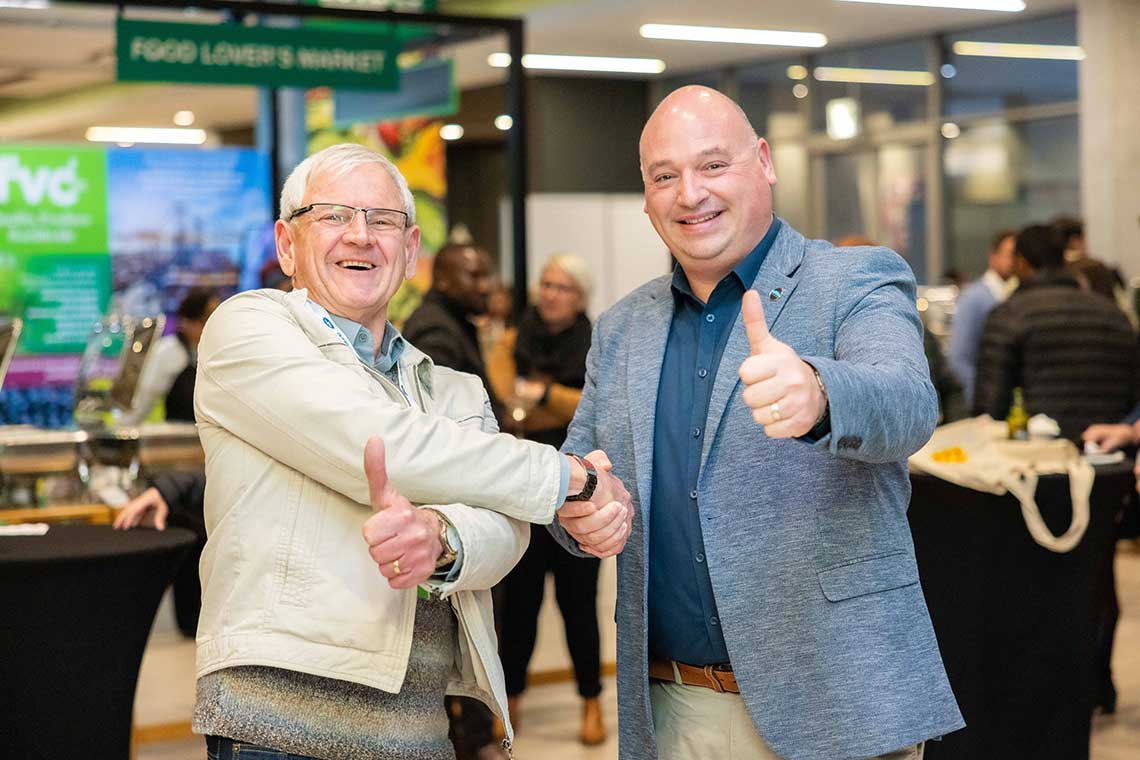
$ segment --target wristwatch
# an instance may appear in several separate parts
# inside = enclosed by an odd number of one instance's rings
[[[435,568],[439,569],[454,563],[456,561],[458,553],[456,548],[452,546],[450,541],[449,532],[452,526],[448,520],[442,513],[437,510],[430,510],[438,517],[440,524],[439,539],[442,549],[442,551],[435,564]]]
[[[567,496],[567,501],[589,501],[592,496],[597,485],[597,471],[594,465],[589,461],[575,454],[568,454],[567,456],[571,457],[580,463],[584,469],[586,474],[586,480],[584,485],[580,492],[574,495]]]

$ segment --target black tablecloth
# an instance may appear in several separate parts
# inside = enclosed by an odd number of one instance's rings
[[[128,757],[135,689],[142,656],[158,604],[182,557],[195,540],[194,534],[183,529],[114,531],[108,526],[53,526],[45,536],[0,538],[0,756],[29,760],[61,760],[68,758],[124,760]]]
[[[949,678],[968,727],[927,746],[926,759],[1032,758],[1036,760],[1078,760],[1088,757],[1093,689],[1097,673],[1096,634],[1108,583],[1106,560],[1114,551],[1116,519],[1134,485],[1130,463],[1097,468],[1087,532],[1077,548],[1061,555],[1036,545],[1026,529],[1017,499],[972,491],[931,477],[911,474],[913,492],[909,516],[922,583]],[[1057,536],[1069,527],[1071,509],[1067,476],[1045,476],[1038,483],[1037,502],[1046,524]]]

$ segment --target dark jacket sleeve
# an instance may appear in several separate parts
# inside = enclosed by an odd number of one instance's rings
[[[988,318],[981,337],[975,389],[973,411],[976,415],[987,414],[996,419],[1004,419],[1008,413],[1013,389],[1021,384],[1021,329],[1008,311],[1009,301],[992,310]]]
[[[966,404],[962,385],[949,364],[936,337],[927,330],[924,334],[924,351],[928,361],[931,379],[938,394],[942,424],[962,419],[967,416]]]
[[[437,365],[464,371],[467,363],[464,358],[458,344],[456,336],[443,325],[426,325],[420,328],[405,326],[405,338],[426,355]]]
[[[205,475],[199,472],[170,471],[157,474],[152,480],[152,484],[159,492],[171,510],[168,519],[169,524],[194,531],[200,538],[205,538],[204,505]]]

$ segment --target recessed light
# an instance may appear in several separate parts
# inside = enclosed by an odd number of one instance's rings
[[[791,65],[787,67],[786,73],[789,79],[796,80],[803,80],[808,78],[809,72],[806,66],[800,65]]]
[[[798,83],[793,87],[792,91],[795,98],[799,99],[803,99],[807,97],[809,93],[808,87],[802,83]]]
[[[940,130],[943,137],[947,139],[954,139],[960,136],[961,130],[957,124],[952,122],[947,122],[942,125]]]
[[[947,63],[940,66],[940,73],[943,78],[950,79],[956,76],[957,70],[953,64]]]
[[[461,125],[452,123],[441,126],[439,132],[440,136],[443,140],[450,141],[458,140],[463,137],[464,129]]]
[[[525,54],[522,59],[523,68],[531,69],[595,72],[659,74],[667,68],[663,60],[657,59],[541,54]],[[497,68],[504,68],[510,65],[511,59],[509,54],[500,52],[489,55],[487,60],[490,65]]]
[[[195,114],[189,110],[180,110],[175,113],[173,117],[173,123],[180,127],[189,127],[195,122]]]
[[[826,35],[816,33],[769,30],[746,28],[661,24],[645,24],[640,27],[639,32],[642,37],[653,39],[780,46],[817,48],[827,45]]]
[[[501,114],[494,119],[494,124],[496,128],[502,131],[507,131],[511,129],[513,125],[513,118],[507,114]]]
[[[87,129],[85,135],[87,140],[93,142],[166,144],[200,145],[206,142],[207,133],[200,129],[94,126]]]

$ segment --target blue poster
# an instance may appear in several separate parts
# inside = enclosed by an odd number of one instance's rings
[[[109,246],[111,255],[114,311],[138,315],[162,313],[172,314],[189,288],[199,286],[216,288],[223,298],[239,290],[259,286],[258,277],[266,257],[267,232],[272,228],[273,210],[269,195],[270,169],[268,156],[248,148],[190,149],[112,148],[108,153]]]

